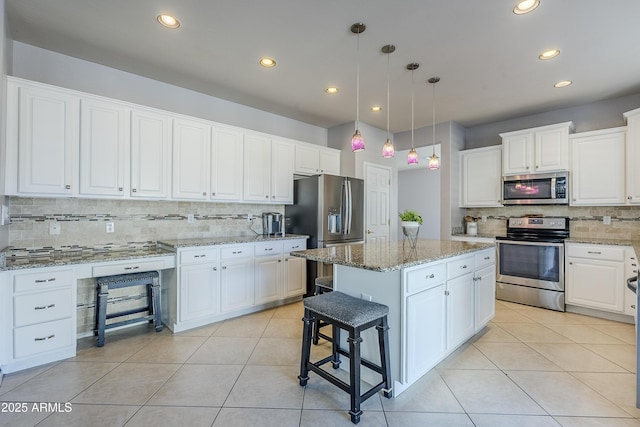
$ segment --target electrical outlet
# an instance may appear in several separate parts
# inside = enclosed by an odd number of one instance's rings
[[[188,223],[190,223],[190,224],[194,223],[194,214],[188,214],[187,219]]]
[[[606,225],[611,225],[611,216],[603,216],[603,224]]]
[[[109,233],[114,233],[115,229],[114,223],[112,222],[107,222],[106,225],[106,232]]]
[[[55,221],[51,221],[49,225],[49,234],[52,235],[59,235],[61,231],[61,226],[59,222]]]
[[[372,296],[367,294],[362,293],[361,295],[361,299],[362,299],[366,301],[372,301]]]
[[[251,214],[247,214],[247,219],[250,223],[253,219],[253,215]]]
[[[482,223],[486,223],[487,219],[487,216],[486,215],[482,215],[481,217],[481,221]]]

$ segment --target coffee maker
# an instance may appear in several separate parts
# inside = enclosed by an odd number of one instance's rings
[[[263,235],[274,235],[281,234],[283,230],[283,214],[276,212],[264,212],[262,215]]]

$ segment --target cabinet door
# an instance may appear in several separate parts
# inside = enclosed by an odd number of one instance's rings
[[[410,296],[406,298],[406,341],[407,345],[405,355],[406,359],[405,370],[406,382],[412,382],[433,367],[445,354],[447,349],[446,342],[446,298],[445,294],[446,284],[437,286]]]
[[[320,149],[320,173],[325,174],[340,175],[340,151],[327,149]]]
[[[475,318],[474,309],[474,285],[473,274],[467,274],[447,282],[447,349],[453,349],[457,347],[470,337],[472,336],[475,330],[474,323]]]
[[[534,169],[536,173],[541,172],[563,171],[568,169],[568,127],[544,130],[535,132],[535,162]]]
[[[318,148],[300,144],[295,145],[295,173],[305,175],[314,175],[320,173],[320,149]]]
[[[125,197],[126,180],[125,173],[129,161],[130,125],[129,110],[120,104],[90,98],[81,100],[80,157],[80,194],[87,195]]]
[[[502,160],[502,150],[500,145],[489,149],[482,148],[475,150],[461,151],[462,174],[461,179],[461,207],[494,207],[501,206]]]
[[[227,312],[248,307],[254,305],[254,278],[253,257],[248,259],[226,260],[221,262],[221,312]]]
[[[255,303],[260,304],[281,299],[282,289],[282,261],[281,257],[259,257],[255,259]]]
[[[572,175],[571,180],[571,205],[617,205],[625,203],[625,141],[623,129],[614,132],[600,133],[594,134],[590,132],[583,136],[574,135],[571,139]]]
[[[171,169],[170,157],[171,153],[170,146],[170,123],[169,116],[146,110],[134,109],[131,114],[131,197],[142,198],[164,199],[169,197]]]
[[[533,148],[533,133],[525,133],[521,134],[509,136],[503,138],[503,175],[509,175],[526,174],[532,172],[530,168]]]
[[[273,140],[271,144],[271,202],[286,204],[293,204],[293,180],[294,158],[294,144],[285,141]]]
[[[173,172],[172,197],[178,199],[207,200],[209,192],[210,170],[211,130],[210,126],[204,122],[176,119],[173,122]]]
[[[249,134],[245,134],[244,149],[244,154],[243,158],[244,162],[243,197],[244,201],[251,201],[265,203],[269,202],[271,198],[270,196],[271,186],[270,180],[271,176],[271,140],[260,136]]]
[[[179,309],[179,321],[186,321],[217,314],[220,310],[220,290],[218,264],[193,265],[180,267],[179,285],[179,294],[180,298]]]
[[[18,109],[17,120],[18,164],[18,179],[17,192],[23,194],[40,194],[69,196],[77,192],[79,121],[79,99],[60,91],[48,90],[44,88],[17,87],[17,105],[9,106],[10,113],[14,112],[13,108]],[[16,121],[9,121],[8,126],[13,126]]]
[[[475,292],[475,332],[484,327],[495,315],[495,297],[496,269],[495,265],[491,265],[476,272],[474,276]]]
[[[306,292],[306,259],[287,255],[284,259],[284,282],[283,297],[286,298],[302,295]]]
[[[568,257],[566,271],[566,303],[570,304],[616,312],[624,312],[624,262],[618,262]]]
[[[222,201],[240,201],[242,198],[242,187],[243,167],[242,163],[243,149],[243,132],[219,128],[213,128],[212,139],[211,180],[211,190],[210,199]]]
[[[637,167],[640,165],[640,108],[624,114],[627,120],[626,151],[626,173],[627,203],[632,204],[640,204],[640,168]]]

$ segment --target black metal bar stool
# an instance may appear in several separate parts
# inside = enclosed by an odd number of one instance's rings
[[[386,305],[359,299],[340,292],[333,292],[307,298],[303,300],[304,308],[302,350],[299,382],[301,386],[306,386],[310,370],[350,394],[351,404],[349,413],[353,424],[359,423],[362,412],[360,408],[362,402],[381,390],[386,398],[392,398],[392,382],[390,375],[389,349],[387,315],[389,310]],[[332,355],[316,362],[310,362],[310,356],[312,337],[312,326],[317,318],[333,326]],[[372,327],[377,328],[380,357],[380,366],[361,358],[361,332]],[[320,367],[331,361],[336,370],[340,363],[339,354],[349,358],[350,379],[348,384]],[[360,384],[361,364],[382,376],[381,382],[362,394]],[[348,330],[349,336],[347,340],[349,347],[348,351],[340,348],[340,329]]]
[[[159,275],[157,271],[136,273],[102,277],[97,278],[96,322],[97,347],[103,347],[105,340],[105,331],[114,327],[143,322],[154,322],[155,326],[156,332],[162,331],[163,327],[161,319],[161,309]],[[109,290],[130,287],[141,285],[147,285],[147,304],[145,307],[114,313],[107,314],[107,305]],[[147,312],[149,313],[145,316],[111,323],[107,325],[106,320],[138,313]]]
[[[329,292],[333,292],[333,276],[323,276],[315,279],[315,295],[320,295]],[[322,333],[321,328],[330,325],[318,319],[313,323],[313,344],[317,345],[320,337],[332,343],[332,337]]]

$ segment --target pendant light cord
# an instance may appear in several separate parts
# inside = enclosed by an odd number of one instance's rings
[[[411,145],[412,151],[414,148],[414,69],[412,69],[411,72],[411,109],[412,113],[411,122]]]
[[[387,140],[389,140],[389,122],[390,124],[389,117],[390,112],[389,110],[390,100],[389,102],[390,96],[390,54],[393,52],[388,52],[387,55],[388,64],[387,65],[387,118]]]
[[[360,80],[359,76],[360,72],[359,59],[359,44],[360,30],[358,30],[357,35],[357,43],[356,62],[357,66],[356,67],[356,82],[357,86],[356,91],[356,130],[359,129],[359,102],[360,84]]]
[[[435,155],[435,121],[436,113],[435,108],[436,110],[435,95],[435,87],[437,82],[436,80],[433,84],[432,99],[433,109],[433,113],[432,136],[433,140],[432,138],[433,155]]]

